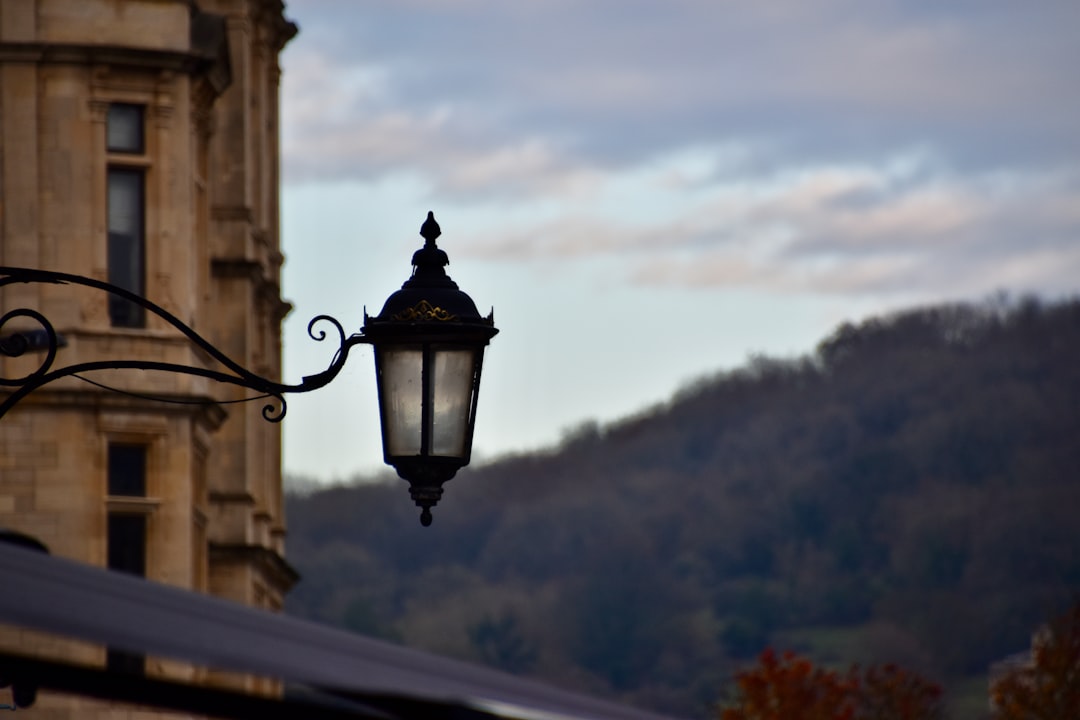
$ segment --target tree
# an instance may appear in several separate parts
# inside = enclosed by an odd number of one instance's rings
[[[720,710],[720,720],[931,720],[940,716],[941,687],[895,665],[873,666],[863,671],[855,664],[845,673],[815,667],[812,662],[789,651],[779,656],[770,648],[760,654],[758,666],[736,675],[736,695],[734,703]]]
[[[855,716],[859,720],[928,720],[941,716],[940,704],[942,690],[939,686],[893,664],[868,667],[861,677],[855,677],[858,709]],[[858,675],[858,667],[853,667],[852,674]]]
[[[760,654],[758,667],[736,674],[736,702],[732,705],[721,710],[720,720],[853,720],[855,708],[850,680],[835,672],[814,667],[810,661],[789,651],[779,656],[769,647]]]
[[[305,579],[289,597],[289,612],[371,633],[399,630],[402,642],[537,674],[553,672],[579,690],[594,691],[606,684],[620,699],[674,716],[689,716],[714,694],[731,662],[751,664],[773,637],[827,643],[832,627],[854,642],[833,645],[838,673],[857,657],[887,657],[953,677],[975,674],[1025,641],[1049,603],[1068,602],[1070,588],[1080,588],[1080,483],[1074,482],[1080,461],[1080,303],[1079,299],[1055,306],[932,307],[876,320],[836,333],[836,345],[789,365],[760,359],[687,387],[670,401],[598,429],[587,426],[564,446],[473,467],[433,527],[420,532],[408,500],[393,486],[367,482],[288,497],[291,559]],[[517,608],[518,628],[501,616],[501,608]],[[432,596],[445,599],[433,615]]]
[[[1049,626],[1037,633],[1033,642],[1031,664],[1012,670],[993,683],[991,694],[1000,720],[1056,720],[1073,717],[1080,711],[1080,600],[1066,613],[1052,621]]]

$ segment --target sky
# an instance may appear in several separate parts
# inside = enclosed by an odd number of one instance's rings
[[[325,368],[334,350],[306,336],[309,319],[326,312],[355,332],[408,277],[421,223],[431,209],[442,227],[449,274],[500,330],[485,356],[473,462],[550,447],[587,421],[612,422],[661,403],[692,380],[742,365],[751,356],[792,357],[808,353],[839,324],[918,305],[1033,293],[1052,299],[1080,295],[1080,4],[1072,0],[917,2],[906,0],[513,0],[287,0],[286,15],[301,27],[281,57],[283,295],[295,305],[285,324],[285,378],[291,382]],[[285,471],[327,483],[376,472],[382,465],[372,353],[363,346],[330,387],[290,399],[283,429]]]

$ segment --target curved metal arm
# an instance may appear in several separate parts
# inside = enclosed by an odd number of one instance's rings
[[[165,309],[134,293],[114,285],[82,276],[43,270],[13,267],[0,267],[0,288],[17,283],[68,284],[85,286],[112,294],[138,305],[154,314],[182,333],[193,343],[226,368],[228,372],[181,364],[135,360],[110,360],[78,363],[52,370],[60,344],[60,337],[48,319],[38,311],[26,308],[12,310],[0,317],[0,355],[18,357],[33,349],[29,332],[17,332],[4,336],[3,327],[13,318],[29,318],[39,325],[44,333],[45,356],[38,368],[24,376],[16,378],[0,378],[0,387],[16,388],[0,405],[0,417],[29,393],[55,380],[85,372],[110,369],[133,369],[158,371],[196,376],[257,391],[263,396],[275,398],[279,407],[267,403],[262,410],[263,417],[272,422],[280,422],[286,414],[285,394],[306,392],[323,387],[335,378],[344,366],[351,348],[368,340],[359,333],[347,336],[341,324],[329,315],[318,315],[308,323],[308,335],[315,341],[325,341],[328,332],[314,329],[318,323],[329,323],[337,333],[338,347],[329,366],[319,373],[303,377],[299,384],[287,384],[267,379],[248,370],[230,358]]]

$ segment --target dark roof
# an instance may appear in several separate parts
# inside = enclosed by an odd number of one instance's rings
[[[325,626],[122,574],[0,542],[0,622],[48,632],[132,652],[173,658],[206,667],[266,676],[362,703],[374,696],[395,696],[404,702],[446,704],[525,719],[662,720],[659,715],[559,689],[486,668],[363,637]]]

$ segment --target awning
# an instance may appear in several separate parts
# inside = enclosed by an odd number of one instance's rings
[[[325,708],[328,717],[508,717],[526,720],[664,720],[663,716],[555,688],[493,670],[367,638],[308,621],[262,611],[218,598],[176,588],[0,542],[0,621],[134,653],[171,658],[199,666],[275,678],[307,689],[287,701]],[[161,687],[146,688],[149,699],[169,694],[169,686],[194,698],[207,694],[199,707],[183,709],[228,717],[245,717],[224,712],[225,697],[214,699],[212,693],[242,698],[250,696],[55,662],[33,661],[10,654],[1,654],[0,668],[22,675],[38,674],[40,686],[94,695],[71,687],[79,682],[112,687],[108,698],[146,683]]]

